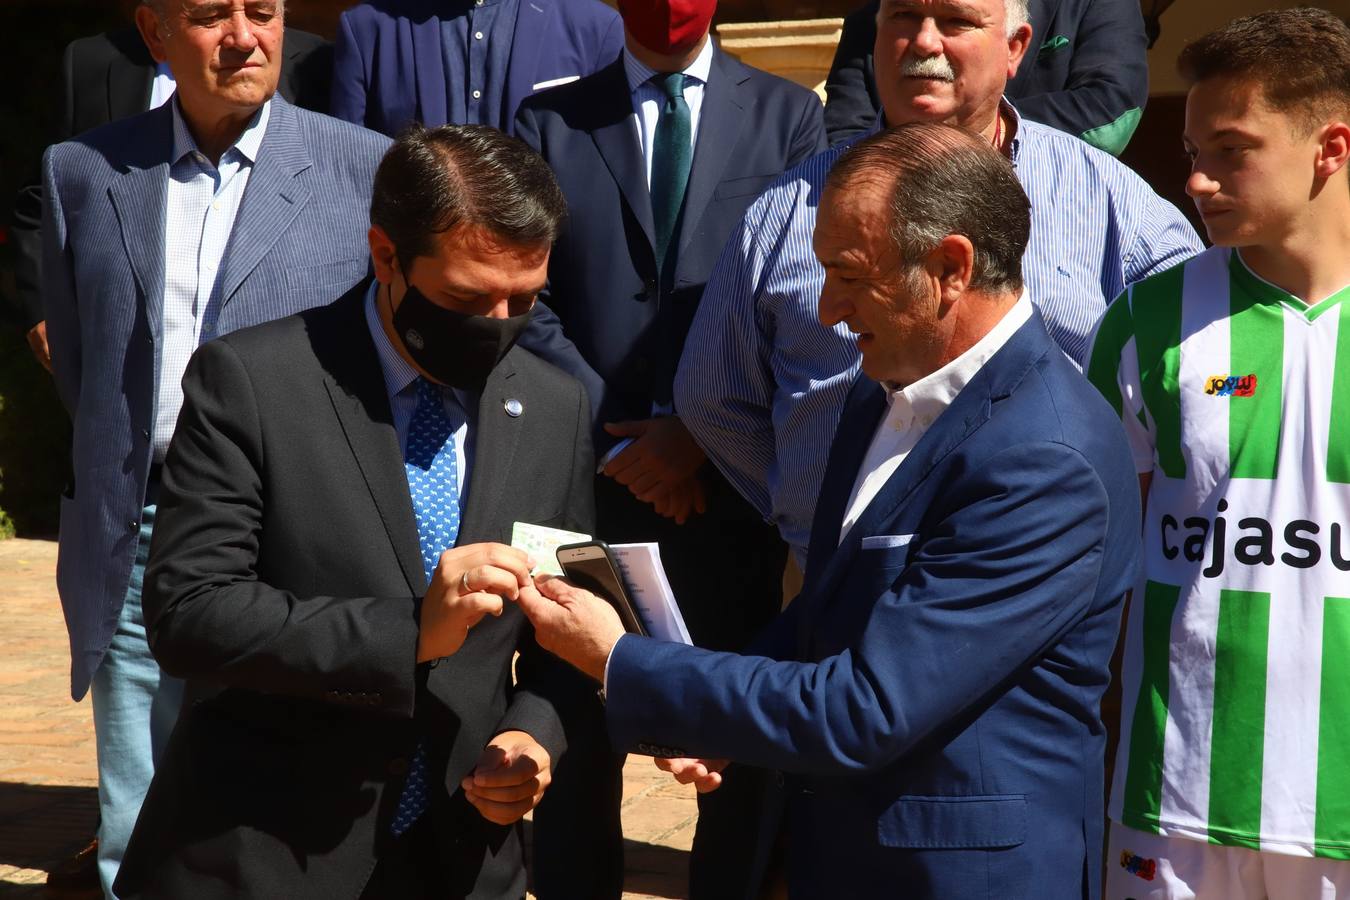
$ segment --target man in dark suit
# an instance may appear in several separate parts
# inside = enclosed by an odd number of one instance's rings
[[[824,148],[820,101],[810,91],[741,63],[716,49],[707,32],[716,3],[655,4],[620,2],[627,38],[624,52],[598,73],[526,100],[517,119],[516,133],[549,160],[568,200],[569,215],[549,270],[548,302],[569,337],[606,383],[606,432],[610,450],[596,485],[598,534],[612,542],[656,541],[691,634],[699,646],[738,651],[781,607],[781,576],[787,551],[781,540],[713,467],[686,431],[671,403],[672,380],[699,297],[722,247],[750,201],[779,174]],[[621,758],[609,752],[600,709],[589,689],[582,704],[590,709],[569,722],[572,752],[560,770],[557,788],[537,814],[536,885],[546,899],[557,880],[577,878],[578,860],[593,858],[597,868],[618,871],[622,848],[618,831]],[[704,860],[725,841],[708,841],[719,812],[704,808],[694,850],[695,897],[705,874],[724,883],[733,879],[734,860]],[[724,587],[735,603],[713,603],[696,587],[711,581]],[[617,896],[621,885],[612,878],[606,891],[597,887],[584,896]],[[730,804],[731,790],[716,805]]]
[[[385,156],[374,181],[369,239],[375,274],[332,305],[206,343],[188,367],[181,423],[169,455],[144,604],[150,641],[162,666],[209,697],[187,707],[156,774],[117,886],[123,897],[518,898],[526,889],[515,821],[536,804],[564,747],[561,723],[545,695],[547,663],[517,608],[501,602],[531,588],[526,554],[506,546],[515,521],[589,530],[593,510],[588,402],[579,383],[513,345],[546,278],[549,249],[566,206],[545,164],[530,149],[490,128],[452,126],[409,133]]]
[[[338,27],[333,78],[332,114],[392,136],[413,121],[425,124],[483,124],[509,132],[521,101],[532,93],[591,74],[610,61],[622,46],[622,29],[615,11],[597,0],[367,0],[342,14]]]
[[[1099,713],[1123,597],[1137,573],[1139,516],[1132,458],[1120,423],[1053,343],[1021,282],[1020,265],[1030,229],[1029,205],[1010,163],[978,135],[947,125],[914,123],[863,141],[836,164],[822,198],[813,247],[828,275],[818,308],[823,325],[844,321],[857,336],[864,367],[847,400],[821,491],[802,593],[743,656],[624,635],[608,605],[558,579],[539,585],[548,602],[520,596],[541,644],[605,685],[607,723],[617,745],[664,757],[679,779],[713,790],[727,758],[782,771],[790,890],[793,897],[911,897],[926,900],[1093,900],[1100,895],[1104,732]]]
[[[43,162],[42,295],[57,391],[73,422],[72,482],[61,499],[57,583],[70,640],[72,699],[92,698],[100,787],[99,871],[107,896],[159,754],[181,704],[182,684],[161,674],[146,644],[140,598],[162,462],[181,402],[181,377],[193,349],[220,334],[330,302],[363,278],[369,265],[363,230],[371,181],[387,138],[297,107],[275,94],[284,54],[282,18],[277,0],[246,0],[225,6],[209,0],[150,0],[135,11],[141,37],[155,60],[167,64],[177,86],[171,100],[153,110],[112,122],[48,149]]]
[[[1009,21],[1030,21],[1034,39],[1014,78],[1009,79],[1005,93],[1022,116],[1076,135],[1100,149],[1119,156],[1139,123],[1148,93],[1146,50],[1149,44],[1138,0],[1007,0]],[[872,129],[882,106],[875,82],[873,60],[880,0],[874,0],[847,17],[826,86],[825,122],[831,145]],[[909,0],[887,1],[886,15],[906,8]]]
[[[63,56],[60,98],[63,111],[53,144],[104,124],[140,113],[166,102],[174,88],[173,76],[166,64],[155,62],[135,26],[77,39],[67,46]],[[10,233],[16,249],[15,278],[26,338],[37,360],[51,370],[40,281],[42,185],[36,176],[31,183],[21,189],[15,203],[13,224]],[[306,31],[286,28],[277,92],[294,105],[320,112],[327,112],[333,48],[327,41]]]

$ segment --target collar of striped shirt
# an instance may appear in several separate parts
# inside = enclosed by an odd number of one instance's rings
[[[1006,131],[1007,135],[1006,147],[999,147],[1016,167],[1021,146],[1022,122],[1021,117],[1006,95],[1000,98],[999,112],[1007,123]],[[877,116],[871,128],[866,132],[865,136],[875,135],[888,126],[884,119],[884,111],[880,111]]]

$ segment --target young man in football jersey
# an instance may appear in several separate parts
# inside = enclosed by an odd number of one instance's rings
[[[1144,569],[1126,624],[1121,732],[1113,789],[1107,899],[1294,900],[1350,897],[1350,175],[1350,28],[1324,10],[1292,8],[1237,20],[1185,47],[1178,66],[1189,83],[1184,139],[1194,165],[1187,186],[1215,246],[1187,262],[1136,284],[1109,307],[1097,331],[1086,373],[1119,412],[1134,446],[1145,502]]]

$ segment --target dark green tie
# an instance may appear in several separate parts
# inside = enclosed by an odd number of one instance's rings
[[[663,271],[670,244],[674,238],[690,170],[692,156],[690,111],[683,94],[686,75],[682,73],[657,74],[651,79],[664,93],[667,99],[662,106],[655,132],[650,192],[653,210],[658,270]]]

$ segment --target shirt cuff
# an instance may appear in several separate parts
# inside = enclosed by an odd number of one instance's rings
[[[606,660],[601,688],[601,694],[602,698],[607,698],[608,690],[608,679],[610,666],[615,650],[619,644],[627,635],[622,635],[611,648]]]
[[[605,467],[618,455],[632,443],[634,439],[630,438],[625,438],[616,444],[597,462],[596,474],[602,474]]]

